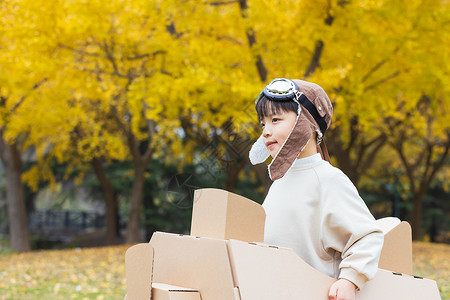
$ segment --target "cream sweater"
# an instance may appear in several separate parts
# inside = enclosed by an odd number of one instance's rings
[[[383,243],[383,233],[376,225],[373,217],[355,187],[344,173],[321,159],[320,153],[303,159],[298,159],[291,169],[280,179],[274,181],[263,204],[267,215],[265,227],[265,243],[278,246],[291,248],[304,260],[318,270],[332,277],[348,279],[360,288],[369,280],[373,279],[378,269],[378,263]]]

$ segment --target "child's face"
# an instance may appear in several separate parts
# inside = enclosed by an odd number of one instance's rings
[[[263,140],[266,146],[270,152],[270,155],[274,158],[289,135],[292,129],[295,124],[297,118],[297,114],[292,111],[279,111],[281,112],[271,115],[265,116],[261,121],[261,126],[263,130]]]

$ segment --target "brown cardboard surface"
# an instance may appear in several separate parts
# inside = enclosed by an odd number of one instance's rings
[[[200,294],[197,290],[188,288],[171,285],[160,283],[152,283],[152,299],[155,300],[201,300]]]
[[[377,224],[384,231],[384,243],[379,262],[379,268],[406,274],[413,274],[412,257],[412,234],[410,225],[406,222],[400,222],[400,219],[390,217],[377,220]]]
[[[195,191],[191,228],[191,236],[209,237],[227,240],[228,239],[234,239],[251,242],[263,242],[264,236],[265,211],[260,204],[241,196],[224,190],[208,188],[209,189],[200,189]]]
[[[195,191],[194,208],[192,220],[191,236],[158,232],[154,233],[149,244],[139,244],[129,248],[125,256],[128,294],[126,300],[149,299],[152,293],[154,300],[244,300],[301,299],[328,300],[328,288],[336,280],[312,268],[290,249],[255,243],[250,243],[246,241],[259,242],[263,240],[265,212],[259,204],[238,195],[217,189],[203,189]],[[437,300],[441,298],[435,281],[402,274],[412,274],[412,252],[411,229],[408,223],[394,218],[384,218],[376,221],[386,236],[380,260],[380,267],[391,271],[380,269],[374,279],[356,293],[359,300],[392,299],[418,299]]]
[[[230,240],[228,244],[233,272],[242,300],[257,300],[281,299],[286,300],[303,299],[328,300],[328,290],[332,283],[336,280],[314,269],[295,254],[292,250],[265,246],[238,241]],[[375,278],[358,291],[356,299],[365,300],[397,300],[401,299],[416,300],[426,299],[431,300],[440,300],[439,291],[435,281],[426,279],[421,279],[380,269]]]
[[[200,292],[202,300],[226,300],[235,299],[235,294],[226,241],[217,239],[207,238],[198,238],[191,236],[186,236],[159,232],[155,232],[151,239],[150,244],[154,249],[153,281],[163,283],[196,289]]]
[[[402,299],[415,300],[441,300],[441,299],[438,287],[434,280],[416,278],[412,276],[379,269],[379,270],[375,278],[367,283],[357,294],[356,300],[381,300],[379,299],[388,300],[398,300]]]
[[[152,281],[153,259],[154,252],[152,247],[147,243],[141,243],[128,248],[125,255],[125,262],[127,291],[126,300],[134,300],[151,299]]]
[[[291,249],[271,247],[261,245],[251,244],[231,239],[228,243],[233,272],[237,286],[239,287],[240,295],[242,300],[283,299],[283,300],[294,299],[312,299],[317,300],[324,299],[328,299],[328,289],[335,280],[314,269],[297,256]]]
[[[301,259],[290,249],[234,240],[228,241],[210,238],[203,238],[156,232],[149,243],[154,249],[153,281],[195,289],[199,291],[202,300],[243,300],[304,299],[327,300],[329,287],[336,280],[314,269]],[[375,278],[364,286],[361,291],[357,292],[357,300],[373,300],[377,299],[392,300],[404,299],[415,300],[423,299],[432,300],[440,300],[439,291],[435,281],[392,272],[380,269]]]

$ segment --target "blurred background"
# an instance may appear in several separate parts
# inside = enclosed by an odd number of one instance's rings
[[[303,79],[317,83],[325,89],[334,105],[332,124],[325,138],[333,164],[343,170],[357,187],[375,217],[396,216],[411,223],[414,240],[450,243],[450,68],[450,2],[446,0],[381,1],[239,0],[207,1],[171,0],[66,0],[3,0],[0,6],[0,250],[26,252],[35,249],[112,245],[148,241],[155,230],[180,233],[189,233],[194,189],[209,187],[226,189],[261,203],[271,183],[265,165],[253,166],[248,161],[248,150],[261,133],[254,108],[254,101],[267,82],[278,77]]]

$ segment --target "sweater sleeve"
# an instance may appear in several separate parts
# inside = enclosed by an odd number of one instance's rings
[[[351,281],[360,289],[369,280],[374,278],[378,269],[378,264],[383,243],[384,236],[381,230],[377,226],[373,217],[364,202],[359,195],[357,190],[345,174],[336,168],[336,172],[331,179],[321,183],[323,193],[321,196],[322,201],[321,238],[324,251],[333,256],[339,264],[339,273],[338,278],[344,278]]]

